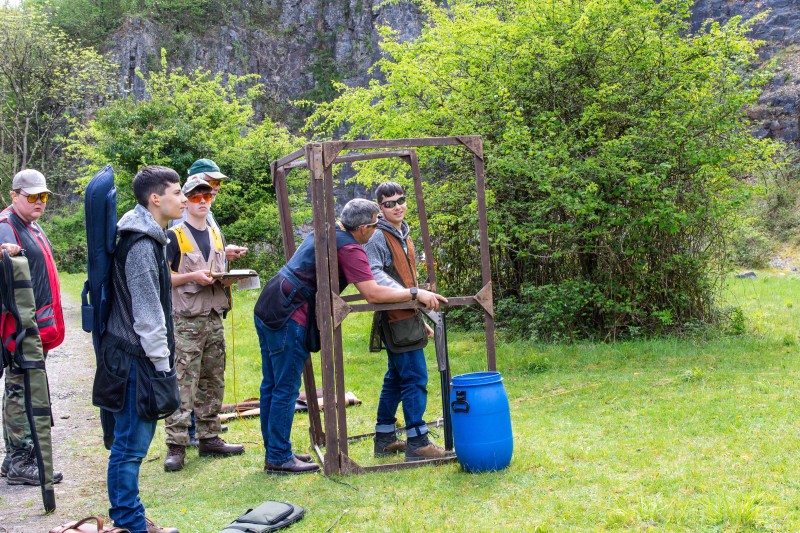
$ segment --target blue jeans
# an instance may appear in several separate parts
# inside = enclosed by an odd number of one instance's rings
[[[147,533],[144,505],[140,502],[138,485],[140,464],[146,455],[155,432],[157,421],[147,421],[139,418],[134,401],[137,377],[135,363],[132,362],[123,409],[114,414],[115,421],[114,440],[109,457],[107,482],[110,505],[109,514],[115,526],[128,529],[133,533]]]
[[[427,368],[423,349],[400,353],[394,353],[387,349],[388,369],[385,375],[378,405],[377,416],[376,432],[393,432],[395,429],[397,408],[402,400],[403,412],[407,429],[407,437],[412,438],[426,434],[428,430],[424,417],[427,401],[427,383],[428,379]]]
[[[280,330],[271,330],[256,316],[255,321],[262,357],[262,381],[260,389],[260,413],[261,429],[265,450],[265,460],[275,466],[285,463],[292,459],[293,455],[290,437],[294,414],[295,403],[298,397],[304,363],[310,354],[304,347],[305,328],[290,318]]]

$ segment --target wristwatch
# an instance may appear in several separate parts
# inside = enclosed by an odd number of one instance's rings
[[[416,287],[412,287],[410,288],[411,296],[411,301],[413,301],[417,299],[418,292],[418,288]]]

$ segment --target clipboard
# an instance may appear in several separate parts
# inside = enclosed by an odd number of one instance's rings
[[[248,269],[235,269],[227,272],[212,272],[211,275],[214,279],[229,279],[240,280],[253,277],[258,277],[258,273],[254,270]]]
[[[230,272],[212,272],[211,277],[215,279],[231,279],[236,283],[240,291],[243,291],[261,288],[261,280],[258,276],[258,272],[251,270],[248,268],[242,268],[229,271]]]

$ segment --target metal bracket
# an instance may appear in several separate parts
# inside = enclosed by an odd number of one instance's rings
[[[337,294],[331,291],[332,301],[333,323],[334,328],[338,328],[352,310],[349,304]]]
[[[476,156],[482,160],[483,160],[483,146],[482,137],[473,135],[471,136],[457,136],[456,138],[465,146]]]
[[[343,148],[345,143],[338,141],[330,141],[322,143],[323,153],[323,163],[325,168],[330,167]]]
[[[492,285],[492,283],[490,280],[474,297],[475,299],[492,318],[494,318]]]
[[[365,469],[351,459],[348,455],[344,454],[340,454],[340,463],[342,474],[346,475],[355,474],[361,474],[365,473]]]

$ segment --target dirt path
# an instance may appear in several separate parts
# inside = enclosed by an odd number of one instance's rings
[[[0,533],[23,533],[46,532],[56,525],[89,515],[107,513],[105,473],[108,454],[103,447],[98,410],[91,405],[91,389],[95,364],[90,334],[83,332],[80,322],[80,304],[67,294],[62,294],[66,328],[66,338],[62,345],[48,354],[47,367],[55,425],[53,429],[54,467],[64,473],[64,480],[55,486],[57,509],[52,515],[44,515],[39,487],[9,485],[0,478]],[[4,387],[0,382],[0,394]]]

